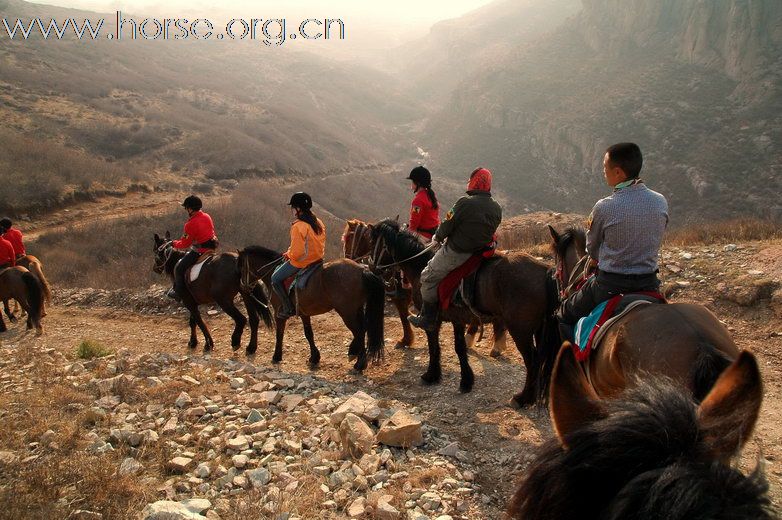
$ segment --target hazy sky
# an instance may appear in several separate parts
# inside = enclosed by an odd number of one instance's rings
[[[365,0],[232,0],[220,2],[215,0],[172,0],[165,2],[158,2],[146,0],[31,0],[37,3],[47,4],[108,12],[119,10],[139,13],[166,14],[172,17],[181,16],[205,15],[216,11],[220,15],[252,16],[260,18],[285,16],[340,17],[353,18],[370,21],[385,21],[394,25],[432,23],[444,19],[456,17],[491,1],[492,0],[395,0],[391,1]]]

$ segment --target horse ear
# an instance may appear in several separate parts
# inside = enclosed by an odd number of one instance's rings
[[[567,436],[573,432],[605,416],[605,412],[596,393],[589,383],[572,350],[572,345],[566,341],[561,348],[557,358],[552,376],[549,403],[551,419],[561,444],[567,448]]]
[[[170,240],[171,236],[170,231],[167,230],[165,234],[165,238],[166,240]]]
[[[548,229],[556,245],[557,244],[558,244],[560,240],[560,236],[554,228],[550,225],[547,225]]]
[[[399,222],[400,218],[400,216],[398,213],[396,217],[395,216],[395,221],[398,222]]]
[[[154,239],[156,243],[159,243],[161,241],[160,237],[156,232],[154,235]]]
[[[737,359],[723,372],[698,408],[698,420],[706,445],[714,457],[723,460],[728,460],[738,452],[751,435],[758,417],[763,396],[763,387],[760,373],[756,358],[747,351],[742,351]]]

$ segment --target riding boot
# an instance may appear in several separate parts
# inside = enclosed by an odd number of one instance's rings
[[[282,308],[276,312],[276,317],[279,319],[287,319],[296,316],[296,309],[288,293],[283,295],[279,295],[282,302]]]
[[[171,298],[177,301],[181,302],[181,298],[177,292],[175,287],[171,287],[167,292],[167,297]]]
[[[437,330],[438,324],[438,314],[439,310],[437,301],[433,303],[429,302],[423,302],[421,312],[418,316],[412,316],[408,317],[409,324],[422,329],[428,332],[433,332]]]
[[[561,340],[563,342],[567,341],[572,343],[575,340],[574,335],[574,327],[568,323],[559,322],[558,326]]]

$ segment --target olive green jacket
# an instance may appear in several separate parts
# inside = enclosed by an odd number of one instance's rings
[[[468,191],[466,196],[460,198],[448,213],[445,219],[439,226],[435,235],[435,240],[442,243],[447,239],[450,247],[459,252],[470,253],[478,252],[490,243],[502,220],[502,208],[491,196],[490,192],[474,191]]]

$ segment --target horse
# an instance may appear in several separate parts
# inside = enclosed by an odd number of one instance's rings
[[[188,285],[189,293],[182,296],[182,302],[190,313],[189,323],[191,332],[188,347],[194,349],[198,344],[195,330],[197,325],[205,337],[204,352],[213,350],[214,343],[210,332],[199,311],[199,305],[215,303],[235,321],[235,327],[231,337],[232,350],[238,350],[241,344],[241,337],[248,320],[234,304],[235,295],[240,294],[249,317],[251,336],[245,352],[249,355],[257,350],[257,337],[260,318],[268,329],[272,326],[272,318],[265,294],[258,288],[249,289],[241,286],[238,254],[229,252],[215,255],[204,264],[197,279]],[[173,248],[170,233],[166,231],[165,240],[155,233],[153,251],[155,257],[153,271],[159,274],[167,274],[173,281],[175,265],[186,254]]]
[[[550,416],[557,435],[540,448],[512,498],[507,513],[511,519],[562,520],[572,519],[701,520],[711,519],[768,520],[779,518],[768,496],[768,485],[760,467],[747,476],[731,465],[731,461],[750,437],[758,416],[763,396],[761,376],[755,356],[744,350],[723,372],[698,406],[687,388],[665,376],[650,377],[613,400],[601,400],[586,377],[570,346],[565,344],[559,353],[553,372],[550,393]]]
[[[384,356],[384,303],[385,297],[383,281],[364,266],[346,258],[327,262],[311,275],[304,288],[296,287],[296,296],[298,311],[310,349],[309,365],[314,369],[320,362],[320,352],[315,344],[311,317],[335,310],[353,335],[348,352],[349,358],[355,358],[354,370],[361,372],[367,367],[368,359],[378,361]],[[271,277],[274,271],[284,260],[282,253],[260,246],[252,246],[241,250],[239,254],[243,283],[250,285],[261,281],[272,294],[271,301],[273,307],[279,310],[281,302],[271,288]],[[277,317],[276,322],[276,343],[272,362],[276,364],[283,360],[282,344],[287,320]]]
[[[554,313],[558,304],[556,285],[549,266],[522,252],[505,252],[485,261],[478,271],[475,292],[475,306],[480,314],[505,324],[523,359],[527,370],[525,385],[522,391],[513,396],[512,404],[520,407],[543,401],[547,398],[539,389],[544,388],[539,379],[545,365],[552,363],[560,345],[557,322]],[[390,218],[373,225],[372,238],[380,241],[414,287],[413,296],[420,307],[420,274],[433,255],[411,232],[400,229],[399,223]],[[455,349],[460,365],[460,391],[469,393],[474,383],[474,376],[468,360],[464,328],[476,318],[472,311],[463,307],[452,306],[446,311],[440,313],[440,322],[451,321],[455,338]],[[428,368],[421,378],[425,385],[440,383],[441,377],[439,326],[437,331],[427,333],[429,356]],[[552,353],[549,360],[543,354]]]
[[[740,352],[726,328],[705,306],[689,303],[641,305],[620,318],[606,333],[600,345],[591,352],[586,369],[596,392],[602,398],[615,397],[644,374],[660,374],[673,379],[687,387],[697,401],[702,399],[708,392],[721,372],[734,361]],[[587,259],[585,230],[577,227],[569,228],[561,235],[549,225],[557,267],[557,279],[564,299],[585,276],[577,264]]]
[[[373,225],[356,219],[347,220],[342,236],[343,248],[343,257],[367,264],[371,267],[393,262],[387,251],[378,247],[379,242],[372,238]],[[403,330],[403,337],[395,343],[395,348],[401,349],[413,347],[415,341],[415,337],[411,326],[408,321],[410,305],[413,299],[411,291],[406,289],[396,293],[392,301],[398,312]],[[493,347],[490,354],[494,358],[501,356],[506,344],[506,328],[502,322],[498,321],[493,323],[494,332],[492,342]],[[467,344],[467,348],[474,348],[477,343],[483,336],[483,324],[478,320],[473,320],[467,328],[465,339]],[[388,270],[389,275],[386,279],[393,277],[394,273]]]
[[[33,275],[37,277],[41,284],[46,305],[50,305],[52,297],[51,287],[43,272],[42,262],[36,257],[32,255],[26,255],[17,259],[16,264],[29,270]],[[4,310],[10,321],[15,322],[17,318],[15,315],[18,311],[19,305],[17,301],[13,313],[9,307],[8,300],[4,300]],[[45,306],[41,312],[41,317],[46,317]]]
[[[27,329],[35,328],[38,336],[43,333],[41,318],[43,308],[44,292],[41,282],[29,271],[25,268],[20,266],[6,268],[0,271],[0,300],[6,301],[12,299],[18,302],[27,314]],[[7,328],[0,313],[0,332],[5,332]]]

